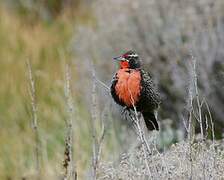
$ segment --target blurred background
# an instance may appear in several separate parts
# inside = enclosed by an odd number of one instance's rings
[[[0,7],[0,135],[0,179],[11,179],[32,178],[35,169],[34,156],[34,134],[32,128],[32,109],[29,91],[29,78],[26,64],[27,60],[31,61],[36,87],[37,115],[41,148],[41,169],[43,169],[43,177],[53,178],[62,173],[62,167],[66,130],[66,125],[65,121],[68,117],[64,89],[65,85],[66,63],[71,68],[71,86],[74,109],[73,124],[74,128],[74,157],[79,178],[83,178],[89,170],[92,150],[91,123],[91,94],[92,86],[91,63],[93,61],[97,77],[108,86],[117,67],[112,58],[128,50],[133,49],[137,51],[141,58],[145,69],[151,73],[162,97],[162,102],[159,113],[159,117],[162,130],[159,136],[160,145],[166,148],[171,144],[186,138],[184,123],[188,116],[190,99],[194,93],[191,89],[192,77],[191,60],[195,59],[197,64],[196,68],[200,98],[208,103],[215,126],[215,135],[217,139],[223,138],[224,119],[224,0],[141,0],[137,1],[125,0],[20,0],[0,0]],[[118,158],[120,153],[128,149],[127,145],[136,139],[131,124],[120,115],[120,107],[114,104],[106,89],[97,83],[98,120],[99,133],[102,122],[106,129],[102,153],[102,157],[105,161]],[[199,132],[197,126],[195,132]]]

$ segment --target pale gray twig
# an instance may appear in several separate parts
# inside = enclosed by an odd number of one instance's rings
[[[140,124],[140,120],[139,120],[137,111],[136,106],[135,106],[133,97],[131,92],[130,89],[128,89],[131,97],[132,103],[132,105],[134,109],[134,113],[135,117],[133,118],[132,119],[134,123],[137,133],[140,139],[142,148],[143,148],[144,153],[144,157],[145,163],[148,173],[149,176],[152,177],[152,175],[149,164],[148,159],[149,155],[153,154],[152,153],[148,144],[146,140],[144,132]]]
[[[100,80],[99,80],[96,76],[94,77],[96,81],[97,82],[101,85],[109,92],[110,92],[110,87],[108,87],[105,83]]]
[[[71,71],[68,65],[66,65],[65,72],[65,90],[64,88],[66,101],[67,106],[68,118],[66,121],[66,126],[67,132],[65,140],[65,147],[63,165],[65,170],[63,179],[66,180],[70,179],[75,180],[77,179],[77,172],[75,168],[75,164],[73,156],[73,127],[74,111],[74,107],[73,100],[71,92]]]
[[[92,160],[93,174],[92,178],[95,180],[97,179],[97,174],[99,163],[101,151],[102,144],[105,136],[105,128],[103,123],[102,127],[102,131],[100,136],[98,140],[96,129],[96,125],[98,116],[97,114],[99,113],[98,111],[96,86],[96,82],[97,80],[94,67],[93,62],[91,62],[92,76],[92,97],[91,114],[91,127],[92,131],[93,147],[93,158]],[[103,84],[105,84],[100,81],[98,79],[98,82],[101,82],[101,86]],[[104,87],[108,87],[105,85],[104,85]]]
[[[36,165],[36,170],[39,175],[40,167],[40,143],[39,136],[37,112],[36,92],[35,85],[35,80],[33,74],[32,68],[29,58],[26,62],[27,67],[28,71],[29,83],[29,91],[31,100],[32,114],[32,127],[35,137],[35,155],[36,161],[35,159]]]

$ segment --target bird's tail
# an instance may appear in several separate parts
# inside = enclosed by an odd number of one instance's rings
[[[155,117],[155,112],[148,111],[150,112],[145,112],[141,113],[143,114],[143,116],[147,129],[150,130],[159,130],[159,127],[156,116]]]

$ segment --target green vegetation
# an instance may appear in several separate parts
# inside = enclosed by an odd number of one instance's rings
[[[43,159],[41,161],[44,173],[54,175],[55,172],[61,173],[62,168],[63,154],[64,148],[65,126],[66,111],[64,93],[64,71],[65,64],[71,62],[72,57],[71,53],[68,49],[68,45],[72,37],[74,26],[74,22],[79,20],[69,14],[63,13],[49,23],[43,20],[38,20],[32,24],[24,17],[8,9],[2,4],[0,8],[0,78],[1,82],[0,93],[0,142],[1,146],[0,153],[0,179],[12,178],[19,178],[32,175],[35,164],[33,155],[34,142],[34,138],[31,126],[31,102],[29,94],[29,84],[28,71],[26,65],[28,59],[31,61],[36,83],[36,91],[38,124],[40,131]],[[77,146],[74,147],[81,153],[78,157],[81,157],[77,163],[79,168],[79,173],[82,174],[83,169],[88,163],[88,158],[91,151],[91,146],[87,124],[80,124],[76,128],[76,132],[82,137],[76,140]],[[87,119],[88,115],[83,108],[82,103],[77,103],[76,109],[78,113],[76,118],[78,123],[82,119]],[[72,64],[72,71],[75,75],[76,69]],[[78,92],[75,92],[76,99],[80,98]],[[85,16],[82,21],[85,22]],[[82,138],[86,139],[83,142]]]

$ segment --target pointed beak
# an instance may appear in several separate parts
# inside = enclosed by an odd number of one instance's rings
[[[113,58],[114,60],[119,61],[125,61],[125,58],[121,56]]]

